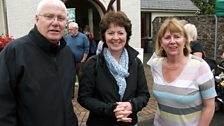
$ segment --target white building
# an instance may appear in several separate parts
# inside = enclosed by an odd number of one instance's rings
[[[137,48],[141,46],[140,40],[140,1],[138,0],[64,0],[67,8],[76,8],[75,17],[76,15],[76,21],[82,29],[85,25],[89,25],[90,29],[94,34],[95,38],[99,40],[99,29],[98,25],[101,18],[104,14],[105,13],[110,10],[114,10],[115,11],[120,10],[125,12],[132,22],[132,27],[133,35],[131,36],[130,43],[133,47],[137,47]],[[34,21],[35,16],[35,12],[37,5],[40,0],[21,0],[16,2],[15,0],[1,0],[0,3],[0,34],[3,33],[8,33],[16,38],[20,37],[28,33],[33,26],[34,26],[35,20]]]
[[[64,0],[67,8],[75,8],[76,21],[79,25],[81,30],[87,25],[88,25],[96,40],[100,40],[99,33],[99,28],[98,23],[99,25],[100,20],[105,13],[110,10],[115,11],[120,10],[125,12],[130,19],[132,23],[132,35],[130,41],[130,45],[136,48],[140,48],[140,47],[144,48],[144,38],[153,37],[151,36],[152,26],[152,22],[155,17],[162,16],[183,16],[196,15],[194,14],[200,10],[193,4],[191,0],[130,0]],[[20,0],[16,2],[13,0],[0,0],[0,33],[8,33],[16,38],[20,37],[28,33],[30,29],[34,26],[35,20],[34,21],[36,6],[40,0]]]

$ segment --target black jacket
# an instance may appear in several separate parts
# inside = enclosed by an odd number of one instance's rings
[[[197,41],[192,41],[190,42],[191,50],[191,54],[193,54],[197,52],[201,52],[202,54],[202,58],[204,59],[205,58],[205,54],[203,53],[205,53],[203,48],[201,44]]]
[[[50,42],[39,33],[36,27],[29,32],[29,34],[21,38],[15,40],[10,43],[0,54],[0,126],[77,126],[77,119],[74,113],[72,103],[73,85],[75,77],[75,65],[73,55],[63,39],[60,41],[60,45],[57,45]]]
[[[142,108],[146,106],[149,99],[149,94],[143,66],[139,58],[137,58],[138,52],[129,46],[125,48],[128,50],[129,60],[129,70],[128,70],[130,74],[128,78],[126,78],[127,86],[124,96],[122,101],[130,101],[134,112],[130,115],[132,119],[132,123],[125,123],[117,122],[113,111],[116,105],[116,102],[120,101],[120,97],[118,93],[118,87],[115,79],[109,70],[105,62],[104,57],[102,52],[99,55],[91,57],[86,63],[83,70],[83,75],[80,80],[79,90],[78,95],[78,101],[82,106],[90,111],[89,117],[87,121],[87,126],[132,126],[137,123],[137,112],[141,110]]]

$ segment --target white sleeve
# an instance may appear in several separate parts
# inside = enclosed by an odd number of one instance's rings
[[[156,56],[158,55],[154,52],[152,56],[150,58],[147,63],[147,65],[151,66],[152,65],[154,60],[160,56]]]
[[[99,54],[102,50],[103,46],[103,42],[101,41],[99,41],[97,48],[96,54]]]

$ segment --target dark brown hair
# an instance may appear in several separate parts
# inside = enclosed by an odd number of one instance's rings
[[[122,27],[124,27],[126,32],[127,32],[127,43],[125,44],[128,44],[129,39],[130,41],[130,37],[132,34],[132,26],[131,22],[125,13],[121,11],[113,12],[115,11],[109,11],[111,12],[107,12],[103,17],[100,22],[99,27],[100,25],[100,32],[102,39],[102,41],[106,43],[105,40],[105,33],[108,28],[109,28],[110,24],[112,24]]]

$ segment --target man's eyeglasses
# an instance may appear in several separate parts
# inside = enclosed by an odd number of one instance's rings
[[[61,15],[47,14],[41,14],[43,15],[39,14],[38,16],[42,16],[46,19],[50,21],[54,21],[57,17],[57,21],[62,22],[64,22],[66,19],[66,17]]]

